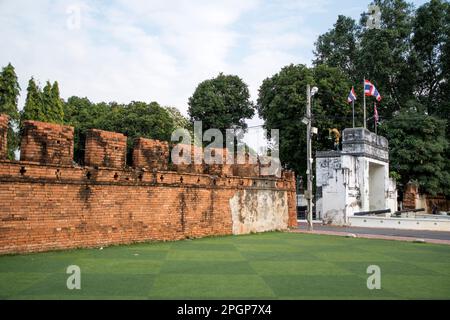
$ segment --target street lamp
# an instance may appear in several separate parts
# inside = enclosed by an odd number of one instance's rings
[[[309,229],[311,231],[313,230],[312,211],[312,165],[313,161],[312,156],[312,144],[311,140],[312,134],[312,126],[311,103],[311,98],[318,92],[318,88],[314,86],[311,90],[309,83],[307,86],[307,103],[306,114],[305,118],[301,121],[307,125],[307,183],[307,189],[306,196],[308,203],[308,217],[307,217]],[[314,132],[317,133],[317,128],[314,128]]]

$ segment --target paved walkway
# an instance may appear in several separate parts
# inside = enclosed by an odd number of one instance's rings
[[[405,230],[381,228],[348,227],[331,226],[314,223],[313,230],[312,232],[308,231],[307,223],[299,223],[299,228],[291,230],[294,232],[319,234],[343,236],[349,236],[349,234],[356,235],[356,237],[365,238],[408,241],[423,241],[431,243],[446,244],[450,245],[450,232],[418,230]]]

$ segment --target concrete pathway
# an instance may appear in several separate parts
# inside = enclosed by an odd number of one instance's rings
[[[446,244],[450,246],[450,232],[418,230],[405,230],[381,228],[348,227],[344,227],[325,225],[314,223],[314,227],[312,232],[308,231],[307,223],[300,222],[298,229],[293,229],[292,232],[307,233],[343,236],[356,235],[356,237],[364,238],[407,241],[424,241],[430,243]]]

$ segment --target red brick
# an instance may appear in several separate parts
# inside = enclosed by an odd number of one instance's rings
[[[6,159],[8,154],[7,149],[7,135],[8,129],[9,119],[8,115],[0,114],[0,159]]]
[[[21,141],[21,148],[20,157],[21,161],[25,161],[38,162],[44,164],[58,164],[67,165],[72,163],[73,157],[73,150],[74,144],[73,139],[74,129],[73,127],[36,121],[23,121],[23,135]]]
[[[100,167],[124,168],[126,164],[127,137],[123,134],[95,129],[91,129],[87,131],[85,149],[85,166]]]

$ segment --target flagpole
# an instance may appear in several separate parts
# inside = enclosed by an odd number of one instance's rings
[[[376,102],[374,102],[374,113],[375,129],[375,134],[377,134],[377,129],[378,119],[379,115],[378,117],[378,112]],[[376,113],[376,118],[375,115],[375,111]]]
[[[355,128],[355,113],[354,100],[352,100],[352,105],[353,119],[353,128]]]
[[[366,104],[365,87],[365,79],[364,77],[363,84],[363,99],[364,103],[363,101],[364,107],[363,106],[364,110],[363,115],[364,120],[364,124],[363,126],[365,130],[366,128]]]

